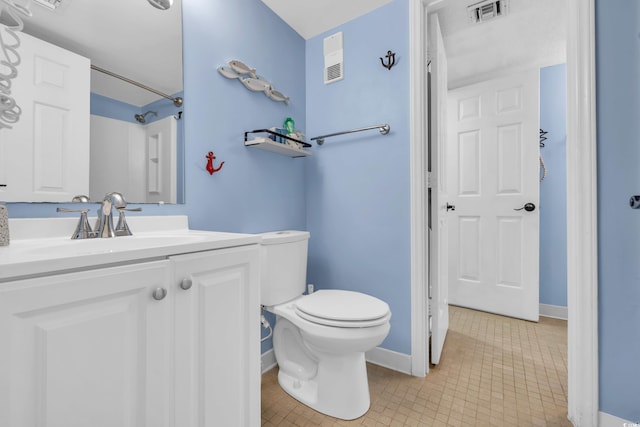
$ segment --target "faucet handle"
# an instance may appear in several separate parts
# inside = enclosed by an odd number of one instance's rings
[[[85,239],[95,237],[95,234],[92,230],[90,225],[88,221],[87,214],[90,209],[80,209],[78,210],[59,207],[55,211],[64,213],[73,212],[80,212],[81,214],[80,218],[75,230],[72,235],[70,239]]]
[[[72,200],[73,203],[89,203],[90,201],[89,197],[85,195],[76,195],[78,196],[74,196]]]
[[[89,211],[91,209],[71,209],[59,207],[56,210],[56,212],[65,213],[76,213],[74,212],[82,213],[84,212],[85,213]]]
[[[139,212],[143,210],[140,207],[136,208],[129,208],[121,207],[117,209],[119,213],[119,217],[118,222],[115,228],[115,232],[117,236],[128,236],[133,235],[126,221],[125,212]]]

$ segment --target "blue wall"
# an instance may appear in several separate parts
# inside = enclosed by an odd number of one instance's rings
[[[540,127],[548,132],[544,147],[539,149],[547,169],[546,177],[540,184],[540,266],[539,270],[540,296],[540,303],[565,307],[567,306],[566,207],[566,65],[562,64],[540,69]]]
[[[286,116],[291,116],[302,126],[306,121],[305,111],[304,40],[285,24],[262,3],[255,0],[191,0],[183,3],[184,39],[184,119],[186,147],[185,159],[186,205],[143,205],[143,214],[189,214],[191,228],[240,232],[253,232],[289,228],[305,229],[304,171],[305,159],[294,159],[243,147],[243,133],[248,130],[280,125]],[[262,94],[248,91],[237,81],[224,78],[215,69],[232,59],[239,59],[258,69],[259,73],[271,81],[278,90],[291,97],[291,104],[275,103]],[[10,217],[55,217],[57,204],[12,203],[8,205]],[[214,151],[218,161],[226,161],[223,170],[211,176],[205,171],[207,151]]]
[[[183,4],[184,35],[185,123],[186,154],[187,210],[192,228],[244,232],[256,232],[287,228],[306,229],[304,190],[304,171],[306,159],[295,159],[243,146],[244,131],[281,125],[285,117],[291,116],[302,130],[306,120],[305,107],[304,40],[258,0],[191,0]],[[238,59],[253,67],[280,91],[291,98],[290,105],[270,100],[263,93],[251,92],[235,79],[228,79],[217,73],[217,68],[233,59]],[[226,161],[223,170],[211,176],[205,170],[207,151],[214,151],[218,161]]]
[[[90,114],[128,122],[135,123],[135,114],[141,113],[141,108],[137,106],[130,104],[92,92],[90,95]]]
[[[640,79],[640,7],[637,1],[596,0],[596,51],[598,160],[599,286],[598,290],[600,410],[634,422],[640,420],[640,289],[640,211],[630,209],[628,204],[629,196],[640,193]]]
[[[327,139],[324,145],[313,149],[318,153],[309,159],[306,176],[307,225],[311,235],[309,251],[308,281],[320,289],[335,288],[366,292],[387,301],[392,309],[391,332],[381,347],[407,354],[411,354],[410,293],[410,197],[409,71],[408,0],[397,0],[353,21],[306,41],[306,59],[307,133],[312,136],[385,123],[391,125],[391,134],[382,137],[376,130]],[[323,38],[342,30],[344,41],[344,80],[325,85],[323,81],[324,58],[323,53]],[[382,67],[379,59],[390,49],[396,52],[397,64],[391,71]]]
[[[141,107],[127,103],[91,92],[90,96],[90,114],[106,117],[133,123],[138,123],[134,116],[137,114],[143,114],[149,111],[155,111],[157,115],[150,114],[146,116],[146,123],[150,123],[172,115],[176,115],[183,107],[176,107],[171,100],[162,98]],[[184,97],[184,93],[180,92],[172,95],[174,97]]]
[[[286,228],[307,228],[311,231],[309,277],[319,288],[340,287],[367,291],[390,302],[393,311],[392,332],[383,347],[410,354],[409,213],[409,139],[408,0],[398,0],[340,28],[345,35],[345,80],[324,87],[322,79],[322,34],[306,43],[257,0],[191,0],[183,5],[185,29],[185,108],[187,204],[179,206],[144,205],[145,214],[189,214],[194,228],[249,232]],[[599,229],[599,310],[600,410],[630,420],[640,420],[640,369],[637,356],[640,352],[640,212],[630,210],[627,204],[630,194],[640,194],[640,98],[639,3],[619,0],[596,0]],[[291,159],[242,147],[243,131],[276,125],[290,115],[310,136],[388,121],[393,131],[388,137],[368,132],[329,140],[308,159]],[[215,68],[231,59],[241,59],[255,67],[293,101],[287,108],[218,75]],[[56,216],[54,204],[9,204],[11,217]],[[204,170],[204,155],[213,149],[220,160],[228,161],[221,172],[210,177]],[[398,53],[399,65],[387,72],[377,60],[390,48]]]

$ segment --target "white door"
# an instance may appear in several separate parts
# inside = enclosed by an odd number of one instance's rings
[[[429,238],[430,251],[429,306],[431,339],[430,344],[430,362],[438,365],[448,329],[448,215],[446,207],[448,201],[446,172],[447,144],[447,110],[448,106],[447,89],[447,63],[445,51],[437,14],[432,14],[428,25],[429,31],[429,51],[431,59],[430,98],[429,113],[431,118],[429,131],[430,135],[430,204],[429,208],[431,215]]]
[[[0,417],[0,425],[4,427],[173,427],[172,387],[173,381],[171,295],[162,300],[152,299],[152,292],[158,287],[167,288],[170,276],[167,260],[139,265],[111,268],[16,281],[0,284]]]
[[[450,216],[450,276],[449,299],[452,304],[529,320],[537,321],[539,312],[538,254],[539,224],[538,208],[539,192],[539,70],[530,71],[449,91],[450,154],[449,159],[451,202],[455,207]]]
[[[181,427],[202,427],[225,426],[251,427],[260,425],[260,329],[259,270],[259,246],[254,245],[243,247],[175,256],[170,257],[176,267],[174,280],[176,316],[175,336],[176,358],[175,392],[176,406],[175,425]]]
[[[13,125],[13,129],[3,129],[0,133],[0,201],[30,201],[69,202],[76,195],[89,193],[89,143],[90,63],[88,59],[24,33],[19,33],[21,44],[18,50],[22,61],[18,68],[18,75],[13,82],[12,93],[22,110],[19,122]]]

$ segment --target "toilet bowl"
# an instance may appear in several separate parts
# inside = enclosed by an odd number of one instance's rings
[[[301,231],[281,231],[262,234],[261,267],[261,304],[270,312],[276,315],[276,323],[273,334],[273,346],[276,360],[279,366],[278,380],[281,387],[295,399],[324,414],[347,420],[358,418],[367,412],[370,402],[365,356],[365,352],[381,344],[389,333],[391,312],[388,305],[379,299],[363,293],[343,290],[320,290],[308,295],[302,295],[306,287],[306,270],[309,233]]]
[[[390,327],[389,321],[391,314],[387,304],[376,298],[361,293],[339,290],[320,290],[312,294],[299,297],[292,301],[266,308],[277,316],[273,339],[274,353],[279,366],[278,381],[282,388],[293,397],[315,410],[334,417],[349,420],[362,416],[369,409],[370,401],[365,359],[365,352],[379,345],[388,334]],[[346,310],[342,315],[336,307],[348,308],[344,301],[354,302],[360,310]],[[314,306],[313,314],[303,310],[308,306]],[[324,312],[318,300],[327,305]],[[359,311],[359,316],[353,316],[353,311]]]

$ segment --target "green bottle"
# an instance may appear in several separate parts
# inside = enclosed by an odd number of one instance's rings
[[[287,117],[284,122],[283,125],[287,132],[287,134],[291,134],[295,133],[295,124],[293,119],[289,117]]]

